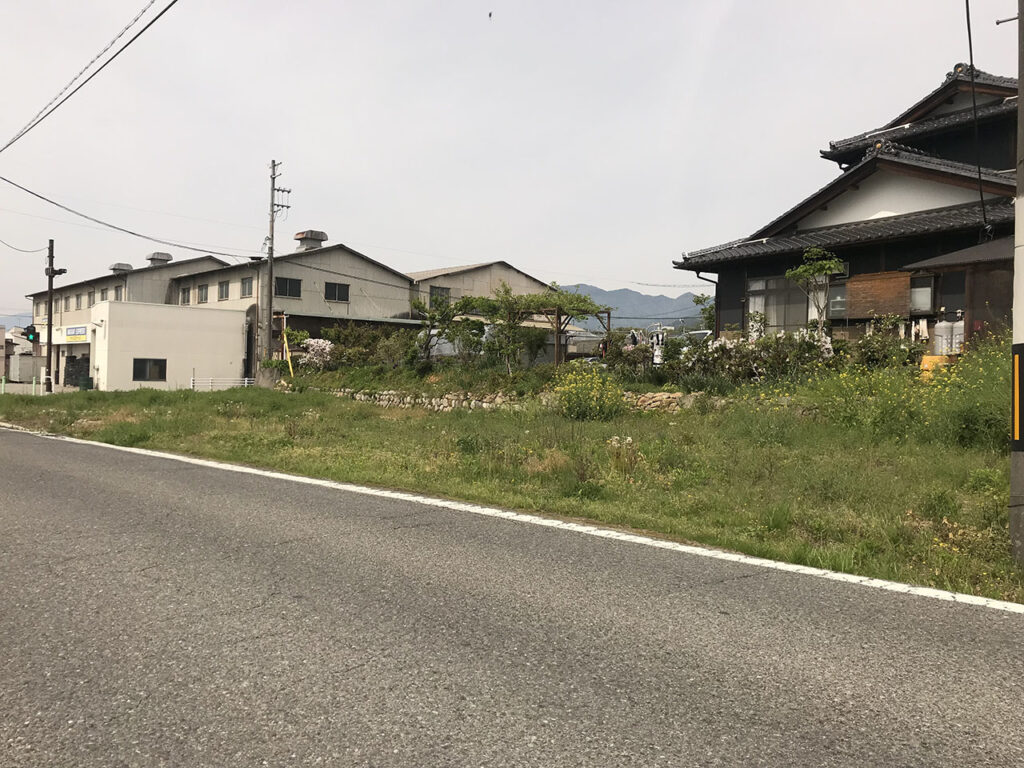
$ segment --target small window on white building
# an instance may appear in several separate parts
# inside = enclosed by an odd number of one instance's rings
[[[229,281],[220,281],[218,284],[218,300],[221,301],[229,299],[229,288],[230,284]]]
[[[63,296],[63,309],[65,312],[70,311],[71,307],[71,296]]]
[[[208,302],[208,284],[203,284],[198,286],[197,291],[197,303],[201,304]]]
[[[88,306],[91,307],[95,305],[95,299],[96,295],[95,291],[89,291],[87,297],[88,295]]]
[[[166,359],[151,359],[135,358],[133,361],[133,381],[166,381]]]
[[[76,294],[75,299],[75,309],[78,310],[82,309],[82,298],[83,298],[82,294]]]
[[[108,289],[103,287],[100,291],[100,301],[107,301],[108,299]]]
[[[910,283],[910,312],[913,314],[929,314],[934,310],[933,293],[934,277],[929,275],[921,276],[912,277]]]
[[[242,277],[240,284],[240,296],[244,298],[253,296],[253,277]]]
[[[114,301],[123,301],[123,286],[119,286],[115,286],[114,291]]]
[[[191,291],[190,287],[186,287],[180,289],[180,305],[189,305],[191,302]]]

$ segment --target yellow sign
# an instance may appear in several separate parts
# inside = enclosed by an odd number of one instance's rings
[[[65,327],[65,343],[88,342],[87,330],[86,326]]]

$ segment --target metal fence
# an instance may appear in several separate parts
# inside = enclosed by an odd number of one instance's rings
[[[202,378],[193,377],[190,381],[190,386],[193,391],[214,391],[240,387],[250,387],[255,385],[255,378],[218,378],[214,377]]]

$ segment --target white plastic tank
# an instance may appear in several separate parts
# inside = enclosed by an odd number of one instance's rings
[[[957,320],[952,323],[951,354],[960,354],[963,350],[965,339],[965,326],[962,310],[957,310]]]
[[[945,307],[941,307],[939,314],[940,320],[935,324],[934,335],[933,354],[938,355],[948,355],[953,353],[953,324],[945,319]]]

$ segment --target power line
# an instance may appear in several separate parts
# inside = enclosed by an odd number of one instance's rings
[[[100,73],[176,4],[179,0],[171,0],[168,4],[149,22],[71,92],[61,98],[59,94],[45,108],[0,149],[0,154],[10,147],[42,122]],[[101,56],[138,20],[137,16],[111,43],[96,58]],[[70,82],[61,92],[62,93],[80,77],[96,59],[94,60]],[[149,7],[148,5],[139,15],[144,14]],[[52,102],[59,98],[56,104]]]
[[[113,230],[145,240],[181,249],[206,254],[223,256],[240,259],[248,259],[248,257],[239,254],[194,247],[177,242],[154,237],[137,232],[99,219],[71,208],[23,186],[0,175],[0,180],[36,198],[67,212],[79,217]]]
[[[23,253],[37,253],[47,251],[47,247],[44,247],[36,249],[22,249],[14,246],[6,242],[7,241],[0,240],[0,244],[4,245],[12,250],[17,251]]]

